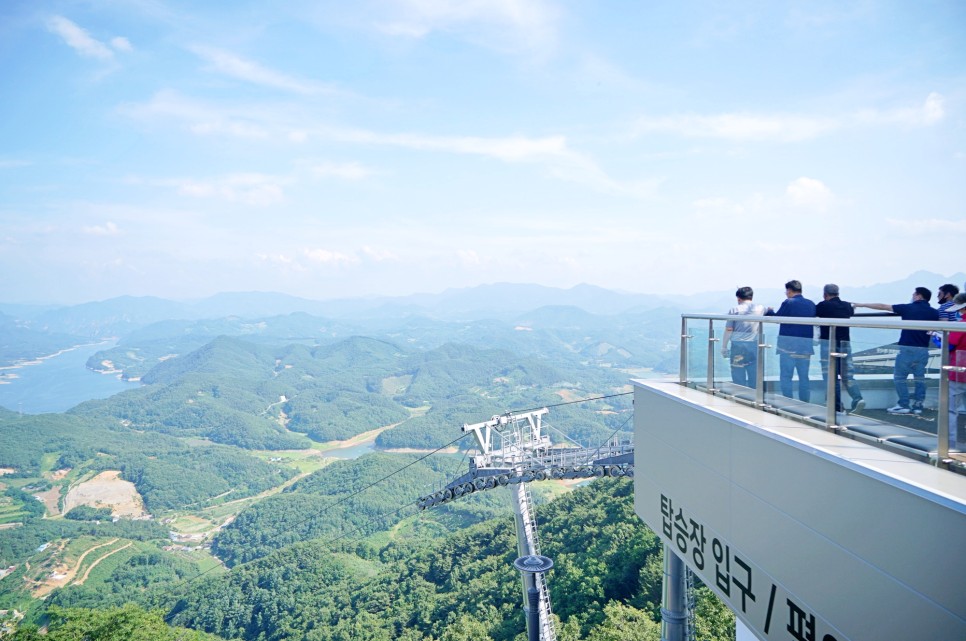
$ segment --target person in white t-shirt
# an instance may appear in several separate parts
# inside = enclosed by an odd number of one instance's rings
[[[740,320],[728,320],[721,343],[721,352],[723,357],[728,358],[730,345],[730,361],[732,380],[736,384],[752,388],[756,387],[757,377],[758,339],[759,323]],[[754,293],[752,287],[744,286],[736,290],[737,305],[729,310],[728,315],[744,316],[742,315],[762,316],[766,313],[764,306],[752,302]]]

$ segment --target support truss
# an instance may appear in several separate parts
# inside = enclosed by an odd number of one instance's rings
[[[483,491],[514,484],[557,479],[633,476],[633,446],[630,442],[608,444],[593,448],[575,447],[552,447],[549,438],[544,432],[543,418],[549,410],[545,408],[532,412],[493,416],[490,420],[462,427],[463,432],[473,432],[480,453],[470,459],[469,471],[438,491],[420,498],[417,503],[421,510],[440,505],[477,491]]]
[[[597,448],[571,447],[553,447],[549,437],[544,431],[543,417],[550,411],[545,408],[531,412],[499,415],[480,423],[463,425],[462,431],[473,433],[480,453],[471,458],[468,472],[438,491],[420,498],[416,503],[421,510],[446,503],[475,492],[513,485],[513,492],[518,542],[521,557],[540,554],[535,517],[528,484],[533,481],[580,478],[633,476],[633,444],[613,442]],[[542,641],[556,641],[546,578],[539,572],[533,578],[523,577],[524,607],[529,613],[528,589],[536,588],[539,626],[538,638]]]

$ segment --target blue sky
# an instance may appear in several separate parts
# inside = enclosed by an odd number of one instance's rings
[[[792,277],[809,284],[867,285],[901,278],[920,268],[946,275],[962,271],[966,231],[966,2],[589,2],[541,0],[388,0],[195,3],[163,0],[7,1],[0,6],[0,301],[73,303],[127,294],[189,299],[224,291],[279,291],[315,299],[424,292],[496,282],[529,282],[558,287],[587,283],[628,291],[664,293],[779,286]]]

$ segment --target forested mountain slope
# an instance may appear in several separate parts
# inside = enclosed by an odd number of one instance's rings
[[[612,369],[589,366],[571,358],[522,356],[510,351],[449,342],[427,350],[408,349],[381,339],[354,337],[315,347],[297,344],[278,346],[251,343],[239,338],[221,336],[185,355],[161,361],[143,376],[143,387],[77,406],[69,413],[118,428],[162,433],[182,437],[198,437],[247,449],[276,450],[310,448],[311,443],[345,439],[384,426],[399,424],[379,436],[378,445],[387,448],[436,448],[453,439],[454,428],[474,416],[486,417],[513,408],[553,404],[563,396],[589,396],[612,393],[626,385],[627,374]],[[606,437],[607,424],[594,433],[597,439]]]
[[[553,441],[595,445],[614,435],[627,438],[632,411],[627,389],[630,367],[662,358],[645,352],[667,343],[659,337],[640,338],[639,316],[603,317],[564,307],[550,307],[512,319],[443,321],[422,317],[361,319],[336,322],[305,314],[249,319],[167,320],[133,330],[116,349],[95,356],[104,368],[141,377],[143,385],[106,399],[84,402],[66,413],[26,416],[0,409],[0,568],[12,568],[0,581],[0,609],[27,611],[26,622],[44,623],[49,612],[52,636],[140,621],[153,630],[152,608],[177,609],[178,621],[222,635],[248,639],[301,638],[514,639],[523,629],[518,580],[509,563],[515,552],[506,491],[486,492],[416,516],[415,500],[464,472],[470,439],[459,426],[507,412],[551,406],[545,425]],[[539,510],[546,551],[558,555],[560,639],[608,640],[607,631],[631,625],[646,638],[656,629],[646,573],[653,570],[651,543],[638,541],[627,488],[610,497],[628,523],[603,536],[618,513],[590,510],[567,496]],[[91,502],[72,509],[67,495],[105,475],[132,487],[146,520],[108,519],[108,509]],[[587,528],[631,564],[614,577],[607,549],[569,535]],[[361,442],[386,451],[337,462],[328,454]],[[109,327],[132,327],[146,317],[125,316],[122,309],[137,301],[123,301]],[[562,483],[537,486],[538,502],[568,491]],[[69,322],[96,322],[89,308]],[[578,609],[568,601],[588,593]],[[143,609],[118,609],[131,600]]]
[[[392,541],[383,546],[359,543],[343,546],[336,555],[320,541],[297,544],[192,587],[174,606],[174,622],[229,636],[262,640],[450,640],[490,639],[508,641],[518,638],[524,627],[518,574],[511,564],[517,553],[512,517],[499,517],[439,539]],[[548,578],[556,616],[560,619],[560,639],[658,639],[661,568],[659,540],[633,514],[631,481],[602,480],[564,496],[537,510],[542,551],[556,562]],[[730,614],[708,599],[706,590],[699,590],[699,639],[729,639]]]

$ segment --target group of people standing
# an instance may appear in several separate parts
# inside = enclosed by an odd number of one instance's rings
[[[852,318],[855,308],[865,308],[890,312],[905,320],[928,321],[953,321],[966,320],[961,312],[966,306],[966,293],[961,293],[956,285],[944,284],[938,288],[938,309],[931,306],[932,291],[925,287],[916,287],[909,303],[895,304],[869,303],[852,303],[841,300],[839,286],[827,283],[823,289],[823,300],[816,304],[803,296],[801,281],[791,280],[785,283],[786,298],[777,310],[753,302],[754,293],[751,287],[741,287],[736,290],[737,305],[728,311],[728,315],[844,319]],[[925,330],[902,329],[898,340],[894,379],[898,400],[888,411],[893,414],[922,414],[926,391],[925,376],[932,336]],[[797,376],[799,400],[810,401],[809,366],[814,350],[814,325],[781,323],[776,347],[779,358],[779,385],[782,396],[793,397],[793,383]],[[754,388],[757,382],[758,323],[735,319],[727,322],[721,344],[722,356],[729,358],[733,383]],[[849,327],[836,327],[834,345],[830,345],[830,326],[819,326],[819,341],[823,381],[828,382],[829,351],[842,354],[835,382],[835,411],[844,411],[840,388],[845,387],[851,399],[850,412],[860,411],[865,403],[860,389],[854,378]],[[956,418],[959,406],[966,400],[966,372],[953,371],[950,376],[950,399],[951,435],[955,435]],[[951,364],[955,367],[966,367],[966,327],[963,332],[950,333]],[[910,395],[908,377],[913,376],[914,387]]]

